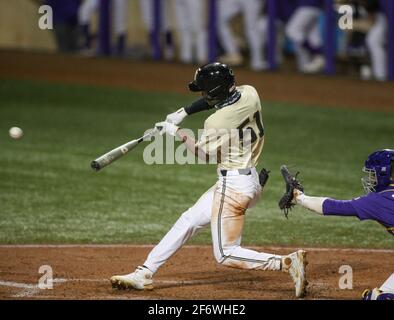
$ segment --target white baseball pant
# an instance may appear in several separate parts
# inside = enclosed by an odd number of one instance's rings
[[[318,20],[322,12],[318,7],[301,6],[295,11],[291,17],[286,27],[286,35],[293,41],[299,70],[302,70],[305,65],[311,62],[311,58],[309,53],[303,46],[304,42],[307,40],[312,47],[316,48],[320,48],[323,42],[319,28]]]
[[[153,248],[144,264],[148,268],[154,273],[198,231],[211,223],[211,230],[214,256],[218,263],[231,267],[243,269],[270,270],[280,270],[282,256],[246,249],[240,246],[246,209],[254,205],[260,196],[261,188],[256,170],[253,167],[251,175],[241,175],[236,171],[231,171],[224,177],[220,175],[218,182],[205,193],[201,197],[193,206],[183,213],[163,239]]]
[[[260,31],[258,27],[258,21],[261,11],[263,2],[260,0],[219,0],[218,5],[218,34],[226,54],[239,54],[239,49],[230,28],[230,20],[237,14],[241,12],[243,16],[244,29],[250,50],[251,57],[251,65],[258,65],[262,60],[262,43]]]
[[[394,295],[394,272],[384,283],[380,288],[381,291],[389,293],[393,293]]]
[[[207,60],[207,33],[205,25],[205,7],[203,1],[187,0],[176,0],[175,5],[175,9],[177,21],[177,25],[180,36],[180,60],[185,63],[189,63],[193,62],[193,52],[196,52],[197,61],[200,65],[205,63]]]
[[[126,33],[126,0],[112,0],[113,16],[113,21],[114,31],[116,35],[122,35]],[[98,11],[99,7],[99,0],[85,0],[79,9],[78,14],[79,25],[86,25],[90,24],[93,16]]]
[[[153,30],[153,21],[154,17],[153,6],[153,0],[140,0],[139,3],[143,21],[147,30],[150,32]],[[163,0],[162,3],[161,26],[161,30],[164,32],[170,31],[169,16],[170,3],[169,0]]]
[[[385,46],[387,42],[388,22],[386,16],[381,13],[377,14],[375,23],[369,31],[366,38],[366,42],[371,58],[373,74],[376,79],[382,81],[386,80],[387,76],[388,54],[386,50]]]
[[[98,0],[85,0],[81,5],[79,8],[78,12],[78,16],[79,24],[81,25],[85,25],[90,24],[93,15],[97,12],[98,8],[99,2]]]
[[[126,15],[127,11],[127,7],[126,0],[113,0],[113,12],[114,26],[113,24],[115,34],[119,35],[127,33],[126,32],[126,22],[127,18]]]

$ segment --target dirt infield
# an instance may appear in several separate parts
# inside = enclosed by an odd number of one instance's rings
[[[113,245],[105,246],[0,246],[0,299],[178,299],[294,299],[294,289],[289,276],[280,272],[264,271],[250,271],[228,268],[217,264],[213,258],[211,246],[185,246],[159,270],[155,277],[155,289],[151,291],[119,291],[112,289],[108,279],[114,274],[130,273],[137,265],[142,264],[152,246]],[[307,299],[360,299],[360,295],[364,289],[379,286],[393,272],[394,258],[394,250],[308,249],[308,261],[307,274],[309,282]],[[41,276],[38,272],[40,265],[50,265],[53,270],[54,285],[52,290],[41,290],[36,286]],[[339,269],[341,265],[350,265],[353,269],[353,290],[339,290],[338,283],[340,278]],[[259,250],[281,254],[289,253],[297,248],[274,248],[266,247]]]
[[[149,91],[176,92],[187,94],[187,85],[194,75],[196,66],[185,65],[173,63],[94,58],[18,52],[0,51],[0,78],[10,79],[8,78],[50,81],[60,83],[86,84],[128,88]],[[272,101],[290,103],[298,103],[313,106],[346,107],[385,111],[394,111],[394,96],[393,83],[366,82],[361,80],[343,77],[329,77],[322,75],[308,76],[290,72],[264,73],[256,73],[244,68],[236,68],[237,84],[251,84],[257,88],[263,101]]]

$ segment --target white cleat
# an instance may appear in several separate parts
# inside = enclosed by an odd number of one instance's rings
[[[132,289],[141,290],[153,290],[153,279],[152,281],[153,274],[150,270],[145,267],[139,266],[134,272],[126,275],[118,275],[112,276],[110,280],[112,287],[121,290],[128,290]]]
[[[311,62],[303,66],[302,71],[303,72],[307,74],[313,74],[318,73],[323,71],[325,66],[326,62],[324,57],[320,55],[317,55]]]
[[[250,67],[252,70],[257,72],[262,71],[268,70],[270,67],[269,63],[266,61],[253,61],[250,65]]]
[[[295,285],[296,298],[304,297],[306,293],[307,280],[306,279],[306,268],[307,262],[306,255],[306,251],[302,250],[298,250],[298,251],[284,257],[282,261],[282,270],[289,273]]]

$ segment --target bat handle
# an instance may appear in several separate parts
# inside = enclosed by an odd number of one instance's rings
[[[155,127],[153,129],[142,137],[142,140],[144,140],[153,136],[158,132],[160,131]]]

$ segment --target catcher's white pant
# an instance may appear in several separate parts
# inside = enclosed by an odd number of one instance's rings
[[[394,295],[394,272],[384,283],[380,288],[381,291],[389,293],[393,293]]]
[[[378,80],[385,80],[387,76],[387,64],[388,54],[385,47],[387,42],[388,22],[386,16],[381,13],[376,16],[376,20],[374,24],[367,34],[366,41],[367,46],[371,56],[372,68],[374,77]]]
[[[304,42],[307,40],[312,47],[316,48],[320,48],[323,42],[319,27],[318,20],[322,12],[318,7],[301,6],[294,12],[286,26],[286,35],[293,41],[299,69],[302,70],[305,65],[311,62],[311,58],[309,53],[303,46]]]
[[[262,61],[262,43],[260,31],[258,27],[258,19],[259,19],[263,2],[260,0],[219,0],[218,5],[218,34],[226,54],[239,54],[239,49],[230,28],[230,20],[237,14],[241,12],[243,16],[244,29],[250,50],[251,56],[251,65],[258,64]]]
[[[198,201],[181,216],[159,244],[155,246],[148,256],[144,264],[148,268],[154,273],[188,240],[198,231],[210,223],[213,243],[213,251],[217,262],[227,266],[244,269],[281,270],[281,256],[259,252],[240,247],[246,209],[254,205],[260,196],[261,188],[256,170],[253,167],[251,175],[240,175],[237,170],[231,171],[224,177],[219,174],[219,181],[205,193],[201,197]]]
[[[112,14],[113,20],[113,25],[115,34],[121,35],[126,33],[126,0],[113,0],[112,2],[113,16]],[[90,24],[93,15],[98,12],[99,4],[99,0],[85,0],[80,7],[78,12],[78,16],[79,24],[84,25]]]
[[[176,14],[178,31],[180,35],[180,58],[183,63],[191,63],[193,60],[193,52],[196,52],[196,57],[199,64],[205,63],[207,59],[207,33],[205,25],[205,7],[203,1],[187,0],[176,0],[175,5],[175,10]]]

